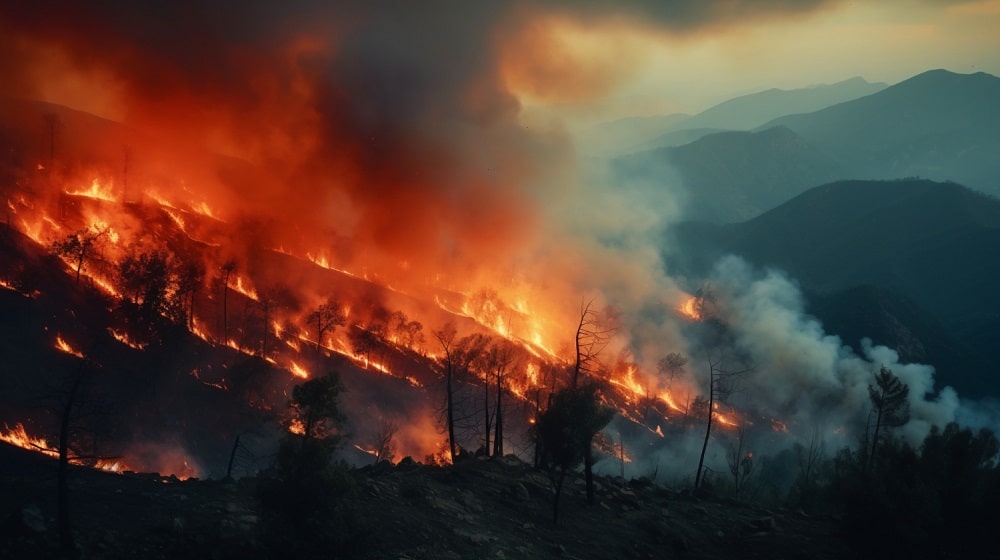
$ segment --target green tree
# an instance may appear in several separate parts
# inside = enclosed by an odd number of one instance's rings
[[[542,463],[548,470],[554,486],[553,503],[553,524],[559,524],[559,506],[563,484],[568,471],[578,466],[589,452],[593,437],[610,422],[614,413],[612,409],[601,404],[598,386],[593,383],[585,383],[575,387],[571,387],[553,394],[550,406],[539,416],[537,423],[537,436],[541,442],[542,450]]]

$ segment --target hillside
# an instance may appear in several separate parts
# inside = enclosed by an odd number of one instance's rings
[[[992,256],[1000,253],[1000,202],[952,183],[940,183],[924,180],[854,181],[833,183],[814,188],[775,209],[749,221],[722,226],[705,223],[686,223],[673,229],[668,258],[673,265],[689,271],[705,270],[718,256],[727,253],[738,254],[759,265],[785,270],[808,290],[821,293],[834,293],[866,284],[902,296],[929,313],[959,340],[970,340],[973,335],[981,336],[995,323],[1000,305],[1000,295],[992,287],[992,278],[1000,276],[1000,265]],[[976,353],[991,357],[998,340],[990,338]],[[980,374],[952,371],[949,378]],[[992,381],[990,394],[1000,394],[1000,388]],[[857,324],[844,332],[859,332]]]

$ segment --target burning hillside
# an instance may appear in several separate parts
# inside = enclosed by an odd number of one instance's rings
[[[34,437],[52,438],[56,413],[31,411],[24,404],[43,392],[57,404],[80,379],[95,391],[91,401],[118,405],[100,408],[99,441],[76,441],[99,455],[123,456],[133,468],[174,472],[187,458],[198,474],[218,473],[227,456],[241,455],[254,468],[267,461],[264,443],[297,426],[286,407],[292,386],[336,369],[348,390],[354,445],[371,451],[382,420],[393,426],[398,454],[432,459],[448,445],[440,427],[441,378],[457,366],[461,447],[531,455],[530,424],[573,371],[598,380],[604,400],[616,409],[636,462],[652,471],[671,445],[690,457],[689,427],[707,420],[723,431],[758,430],[760,445],[775,446],[778,432],[821,425],[825,435],[848,441],[868,405],[867,386],[877,363],[890,364],[911,385],[916,417],[908,426],[913,438],[955,415],[955,393],[934,394],[932,368],[899,362],[893,350],[874,346],[858,357],[804,314],[796,287],[780,274],[756,272],[735,259],[723,260],[710,279],[676,279],[662,267],[659,233],[674,204],[633,185],[604,185],[576,160],[562,126],[522,111],[525,100],[570,94],[546,78],[559,65],[531,63],[534,49],[563,46],[567,31],[589,19],[555,3],[534,6],[489,2],[449,7],[449,17],[406,5],[390,9],[345,1],[311,13],[268,2],[248,2],[242,18],[211,2],[183,9],[114,2],[97,7],[59,1],[35,8],[21,3],[0,7],[0,56],[11,79],[0,107],[0,195],[6,207],[0,296],[11,305],[5,343],[16,357],[1,421],[21,422]],[[716,367],[736,358],[756,366],[754,377],[715,396]],[[670,29],[712,23],[711,9],[692,8],[682,24],[637,4],[626,9],[630,17],[654,16]],[[617,62],[574,80],[583,94],[603,88]],[[704,285],[713,286],[714,300],[690,296]],[[761,7],[739,17],[766,16],[778,7]],[[65,105],[30,101],[54,96]],[[114,121],[70,108],[90,109]]]

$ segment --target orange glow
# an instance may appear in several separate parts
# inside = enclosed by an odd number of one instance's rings
[[[292,418],[289,423],[288,428],[287,428],[290,433],[298,435],[305,435],[305,426],[300,419],[296,418]]]
[[[94,178],[89,188],[84,190],[66,191],[67,195],[84,197],[109,202],[118,202],[113,193],[112,185],[108,184],[102,184],[98,178]]]
[[[84,357],[83,353],[75,349],[60,336],[62,335],[56,335],[55,348],[63,352],[74,356],[80,358]]]
[[[310,373],[302,367],[295,362],[291,361],[288,370],[295,376],[303,379],[307,379],[310,377]]]
[[[53,457],[58,457],[58,452],[50,447],[45,439],[39,438],[35,438],[28,435],[22,423],[16,423],[13,429],[5,424],[4,431],[0,432],[0,440],[19,447],[33,451],[40,452]]]
[[[676,311],[683,317],[691,321],[700,321],[702,318],[699,309],[698,298],[694,296],[686,296],[679,306],[676,307]]]
[[[672,394],[666,391],[660,393],[657,397],[667,404],[669,408],[675,411],[680,412],[684,409],[677,405]]]
[[[237,276],[236,279],[235,284],[230,284],[229,288],[240,293],[246,297],[255,301],[259,301],[259,297],[256,291],[249,282],[244,280],[242,276]]]
[[[108,328],[108,331],[114,339],[123,344],[137,350],[141,350],[145,349],[146,345],[132,340],[129,337],[126,333],[118,331],[112,328]]]

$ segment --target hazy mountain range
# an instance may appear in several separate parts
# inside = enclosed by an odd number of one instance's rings
[[[640,152],[617,158],[611,163],[619,182],[639,181],[672,191],[683,201],[686,216],[690,219],[729,222],[751,218],[816,185],[840,179],[887,179],[919,176],[939,180],[951,180],[990,194],[1000,194],[1000,103],[1000,78],[982,73],[963,75],[935,69],[874,93],[810,113],[784,116],[773,120],[753,131],[712,133],[689,144]]]
[[[730,99],[695,115],[679,114],[624,118],[599,124],[580,134],[580,150],[587,155],[612,155],[688,143],[710,133],[725,130],[750,130],[781,116],[811,112],[877,92],[887,87],[886,83],[870,83],[859,76],[840,82],[790,90],[771,89]]]

